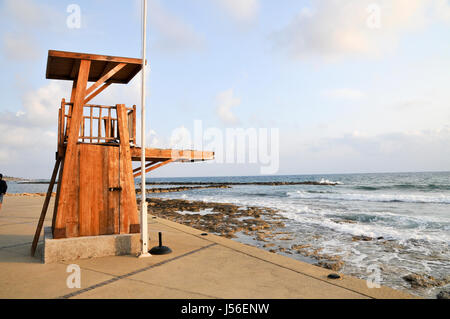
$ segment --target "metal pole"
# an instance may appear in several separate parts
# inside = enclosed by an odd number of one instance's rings
[[[147,213],[146,190],[146,180],[145,176],[146,158],[145,153],[146,147],[145,130],[146,132],[145,123],[145,99],[146,77],[146,39],[147,17],[147,0],[143,0],[143,19],[142,42],[142,82],[141,105],[142,108],[141,119],[141,166],[141,233],[142,249],[140,257],[147,257],[151,256],[148,251],[148,234]]]

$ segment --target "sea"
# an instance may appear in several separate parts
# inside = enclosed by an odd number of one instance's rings
[[[151,197],[192,200],[211,202],[230,203],[243,206],[260,206],[274,208],[283,216],[287,231],[291,234],[292,240],[275,242],[278,246],[288,248],[294,245],[308,245],[313,248],[320,249],[321,253],[341,257],[345,265],[339,272],[368,280],[373,287],[379,284],[406,291],[425,298],[435,298],[440,291],[450,289],[449,285],[438,287],[424,287],[414,288],[402,277],[412,274],[431,276],[436,279],[450,280],[450,172],[430,172],[428,173],[397,173],[318,175],[175,178],[149,178],[148,182],[207,183],[297,182],[310,181],[322,182],[322,185],[286,185],[278,186],[256,185],[233,185],[228,189],[199,189],[176,193],[162,193],[146,195]],[[9,182],[9,192],[22,193],[45,192],[48,186],[44,184],[22,184],[15,182]],[[244,236],[239,236],[235,240],[263,248],[263,243]],[[279,252],[292,258],[312,263],[318,262],[310,257]],[[355,236],[364,236],[372,240],[355,240]],[[148,187],[167,187],[158,185]],[[337,183],[334,187],[328,183]]]

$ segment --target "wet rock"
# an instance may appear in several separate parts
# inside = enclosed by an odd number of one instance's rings
[[[450,299],[450,290],[445,290],[440,292],[436,295],[437,299]]]
[[[353,236],[352,239],[352,241],[372,241],[373,239],[372,237],[364,236]]]
[[[446,279],[437,279],[433,277],[428,275],[414,274],[410,274],[403,277],[402,278],[411,285],[412,288],[427,288],[438,287],[446,285],[449,281]]]
[[[284,227],[282,223],[269,221],[278,213],[274,209],[262,207],[241,207],[233,204],[223,203],[216,203],[197,201],[192,201],[177,199],[170,199],[148,198],[148,210],[149,214],[181,223],[206,232],[213,233],[229,238],[236,238],[235,232],[241,232],[248,236],[252,236],[256,239],[262,241],[267,241],[266,238],[273,238],[272,231]],[[197,213],[206,210],[212,212],[202,215]]]
[[[333,220],[333,222],[340,224],[356,224],[357,222],[353,220],[341,219],[343,220]]]
[[[343,261],[339,260],[340,261],[329,262],[331,261],[319,261],[316,265],[323,268],[328,269],[335,271],[338,271],[342,269],[345,264]]]
[[[300,250],[304,249],[309,248],[312,246],[307,244],[305,245],[293,245],[292,244],[291,249],[296,250]]]

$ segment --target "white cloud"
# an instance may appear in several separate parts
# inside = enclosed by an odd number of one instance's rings
[[[225,10],[230,16],[240,22],[246,22],[253,21],[257,15],[259,11],[260,5],[258,0],[215,0],[219,6]]]
[[[302,59],[313,56],[320,56],[329,59],[334,59],[349,55],[355,55],[378,56],[396,47],[399,37],[404,33],[421,27],[439,18],[450,20],[450,6],[449,2],[438,0],[352,0],[343,1],[331,0],[316,0],[313,8],[305,8],[283,29],[273,35],[275,45],[284,50],[294,59]],[[372,4],[379,5],[379,28],[371,28],[368,22],[376,12],[366,10]]]
[[[64,15],[55,10],[51,7],[39,1],[29,0],[4,0],[1,6],[0,18],[13,28],[14,31],[5,32],[2,38],[2,49],[5,57],[9,59],[18,60],[33,60],[39,57],[39,42],[35,40],[38,37],[32,33],[44,29],[61,30],[60,26],[64,20]]]
[[[224,124],[234,125],[239,123],[239,120],[232,111],[231,109],[240,105],[242,101],[238,98],[234,97],[234,93],[233,89],[229,89],[229,90],[222,92],[217,96],[216,101],[217,105],[216,112],[220,119]]]
[[[283,139],[282,150],[282,165],[283,173],[301,172],[306,173],[340,173],[406,171],[445,171],[450,170],[450,129],[450,125],[439,129],[396,132],[375,135],[371,135],[356,131],[333,138],[312,138],[292,137],[288,139]],[[296,155],[301,153],[301,159]]]
[[[196,32],[192,26],[186,23],[179,18],[167,11],[158,0],[153,0],[149,2],[149,22],[158,30],[158,38],[155,47],[159,49],[168,51],[189,50],[198,50],[203,48],[204,44],[204,39]]]
[[[359,99],[364,97],[366,95],[361,91],[356,89],[346,88],[340,88],[338,89],[324,90],[323,93],[325,96],[336,99],[341,99],[354,100]]]
[[[31,0],[5,0],[3,4],[3,9],[4,13],[19,25],[24,25],[30,27],[43,27],[47,26],[54,21],[56,16],[61,16],[55,10],[48,6],[38,1],[38,2]]]
[[[70,83],[62,81],[51,81],[50,83],[36,90],[25,93],[23,99],[23,106],[24,110],[18,112],[22,112],[22,117],[25,117],[29,125],[44,127],[57,124],[57,114],[61,103],[61,99],[65,96],[67,100],[70,93]]]

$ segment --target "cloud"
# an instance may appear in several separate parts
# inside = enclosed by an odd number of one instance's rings
[[[394,48],[402,34],[422,27],[437,19],[450,21],[450,2],[438,0],[398,0],[394,1],[388,0],[349,0],[344,2],[335,0],[316,0],[313,8],[303,8],[290,23],[281,30],[273,34],[272,37],[275,47],[284,50],[292,59],[303,59],[317,56],[329,59],[335,59],[350,55],[378,56]]]
[[[366,95],[361,91],[356,89],[346,88],[340,88],[338,89],[325,90],[321,93],[326,96],[331,98],[338,99],[354,100],[359,99],[364,97]]]
[[[10,173],[7,175],[38,177],[46,177],[49,161],[54,158],[54,153],[56,150],[57,139],[56,135],[57,125],[57,111],[60,105],[61,98],[70,92],[70,85],[64,82],[58,82],[52,81],[43,87],[26,92],[22,98],[22,108],[14,112],[10,112],[4,111],[0,112],[0,134],[1,138],[0,149],[0,165],[7,167]]]
[[[216,99],[217,109],[216,107],[216,112],[220,119],[224,124],[233,125],[238,124],[239,120],[232,111],[231,109],[240,105],[242,101],[238,98],[234,97],[233,89],[229,89],[229,90],[219,93]]]
[[[11,18],[16,24],[23,26],[38,28],[49,26],[51,22],[55,20],[54,18],[61,15],[58,13],[51,7],[40,2],[36,2],[32,0],[5,0],[3,4],[3,8],[4,14]]]
[[[5,31],[2,40],[2,47],[4,56],[9,59],[25,61],[39,59],[39,44],[37,40],[37,35],[33,34],[40,30],[47,29],[60,30],[60,26],[64,19],[64,15],[56,11],[51,7],[45,4],[31,0],[5,0],[1,7],[0,19],[7,22],[9,26],[12,26],[14,31]]]
[[[393,132],[375,135],[369,135],[357,131],[337,137],[322,138],[316,139],[310,138],[306,139],[294,138],[282,145],[282,168],[289,169],[291,173],[296,170],[308,173],[339,173],[409,171],[446,171],[450,169],[450,129],[450,125],[439,129],[397,132]],[[301,158],[297,158],[295,154],[302,154]],[[291,162],[294,158],[295,162]]]
[[[70,92],[70,83],[62,81],[51,81],[50,83],[36,90],[26,92],[22,98],[23,110],[19,110],[15,115],[21,115],[18,117],[23,119],[28,126],[34,126],[47,127],[56,124],[57,120],[57,110],[59,109],[62,97],[66,97]]]
[[[260,5],[258,0],[215,0],[216,3],[222,8],[234,19],[239,22],[246,22],[253,21],[256,17],[259,11]]]
[[[158,0],[153,0],[149,2],[149,22],[158,30],[158,36],[155,47],[162,50],[172,52],[182,50],[199,50],[203,48],[204,44],[204,39],[195,31],[193,27],[172,14],[165,9]]]

